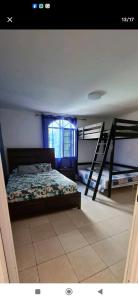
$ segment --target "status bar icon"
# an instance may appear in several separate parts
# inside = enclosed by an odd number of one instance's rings
[[[37,3],[33,3],[32,6],[33,9],[37,9]]]
[[[50,9],[50,3],[46,3],[45,6],[46,9]]]
[[[39,9],[43,9],[44,8],[44,4],[42,3],[39,4]]]

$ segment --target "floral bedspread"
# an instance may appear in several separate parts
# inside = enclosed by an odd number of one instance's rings
[[[37,199],[42,198],[49,197],[57,195],[61,195],[66,194],[77,192],[77,184],[60,173],[56,170],[50,170],[52,171],[35,174],[30,174],[18,175],[15,173],[11,174],[9,178],[8,183],[6,188],[9,202],[16,202],[20,201]]]

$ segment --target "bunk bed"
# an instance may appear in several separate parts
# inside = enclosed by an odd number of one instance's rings
[[[124,186],[138,183],[138,167],[124,164],[115,163],[114,161],[115,141],[125,139],[138,139],[138,121],[121,119],[115,118],[113,121],[109,130],[105,130],[105,123],[103,122],[86,126],[84,127],[78,128],[78,140],[97,140],[97,143],[92,163],[86,162],[78,163],[78,172],[79,177],[82,182],[86,184],[85,195],[89,194],[88,193],[89,189],[93,189],[93,194],[92,199],[95,200],[98,191],[103,192],[106,188],[108,192],[108,197],[111,197],[111,192],[112,188]],[[79,167],[84,166],[85,164],[86,168],[81,170]]]

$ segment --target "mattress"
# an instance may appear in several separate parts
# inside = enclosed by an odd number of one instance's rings
[[[131,173],[115,175],[112,176],[112,187],[119,187],[132,184],[138,182],[138,172],[134,173]],[[100,183],[98,189],[98,191],[103,192],[108,188],[109,176],[109,170],[105,169],[104,169],[102,173],[102,178],[101,176]],[[90,171],[90,168],[86,168],[88,169],[79,170],[78,172],[80,181],[84,183],[85,184],[87,184],[88,179]],[[92,180],[90,184],[90,185],[93,189],[95,186],[98,174],[95,172],[93,172]]]
[[[9,177],[9,178],[6,189],[7,190],[8,202],[12,202],[25,201],[43,198],[55,196],[68,194],[77,192],[77,184],[60,173],[56,170],[50,170],[52,171],[35,174],[27,174],[19,175],[16,173],[12,173]]]

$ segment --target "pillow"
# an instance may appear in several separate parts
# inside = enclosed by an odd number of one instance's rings
[[[36,169],[37,167],[38,173],[46,172],[50,172],[48,171],[52,170],[51,165],[51,163],[39,163],[35,164]]]
[[[20,175],[27,174],[37,174],[38,172],[37,167],[36,169],[35,165],[19,165],[17,169],[17,173]]]
[[[17,169],[17,173],[20,175],[27,174],[35,174],[39,173],[48,172],[51,170],[52,170],[51,165],[51,163],[35,163],[37,164],[25,165],[19,165]]]

